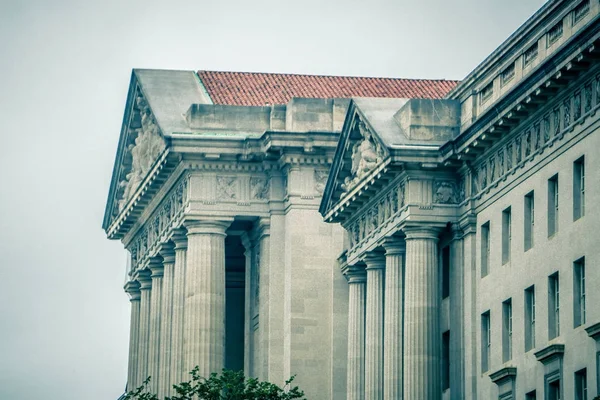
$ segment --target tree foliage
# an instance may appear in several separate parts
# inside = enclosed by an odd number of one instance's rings
[[[172,397],[167,397],[163,400],[289,400],[298,399],[305,400],[304,393],[297,386],[291,387],[294,376],[285,382],[283,388],[268,382],[262,382],[254,378],[246,378],[242,371],[234,371],[223,369],[220,375],[213,372],[208,379],[198,375],[199,368],[195,367],[190,373],[191,380],[172,386],[177,394]],[[148,392],[148,385],[151,379],[149,376],[139,387],[125,395],[125,400],[160,400],[156,394]]]

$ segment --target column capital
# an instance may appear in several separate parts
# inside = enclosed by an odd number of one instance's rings
[[[174,249],[177,250],[183,249],[187,249],[187,232],[185,228],[184,227],[180,227],[173,230],[173,235],[172,233],[171,239],[175,245]]]
[[[358,265],[344,265],[342,268],[342,272],[348,281],[348,284],[357,283],[362,283],[366,282],[366,271],[364,266]]]
[[[414,225],[405,225],[402,229],[406,237],[406,241],[418,239],[426,239],[438,241],[440,232],[443,230],[444,226],[429,225],[421,224],[416,224]]]
[[[130,296],[130,301],[139,301],[141,297],[140,290],[140,283],[136,281],[129,281],[125,284],[124,288],[125,292]]]
[[[194,235],[199,234],[217,234],[225,236],[227,230],[233,221],[233,218],[225,218],[221,219],[189,219],[184,221],[184,225],[187,230],[187,237]]]
[[[164,270],[163,261],[162,257],[158,256],[154,256],[156,257],[151,257],[149,260],[148,268],[150,269],[151,273],[151,278],[158,278],[163,276]]]
[[[175,250],[174,252],[175,247],[173,243],[171,242],[168,242],[160,244],[159,249],[159,253],[162,258],[163,258],[163,264],[173,264],[175,261]]]
[[[385,255],[388,256],[402,254],[406,254],[406,243],[403,238],[395,237],[389,237],[384,240],[383,245],[385,251]]]
[[[139,270],[136,275],[136,280],[139,282],[140,286],[140,290],[146,290],[151,289],[152,283],[151,274],[150,270],[146,269],[142,269],[144,270]]]
[[[378,250],[374,250],[376,251],[371,251],[367,252],[364,258],[364,262],[366,263],[366,270],[379,269],[385,269],[385,252]]]

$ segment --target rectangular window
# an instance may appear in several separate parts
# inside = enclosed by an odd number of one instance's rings
[[[449,380],[450,378],[450,351],[449,347],[450,343],[450,331],[443,332],[442,343],[442,390],[446,390],[450,388]]]
[[[590,4],[589,0],[583,0],[573,11],[573,25],[574,25],[586,16],[589,11],[590,5]]]
[[[574,327],[577,327],[586,323],[586,298],[585,275],[585,258],[582,258],[574,262],[574,289],[573,293],[574,299],[573,303],[574,305]]]
[[[493,91],[493,81],[492,81],[483,88],[480,93],[480,98],[481,96],[480,102],[483,103],[493,96]]]
[[[587,372],[585,368],[576,372],[575,373],[575,400],[588,400],[587,389]]]
[[[534,192],[532,191],[524,197],[524,250],[526,251],[532,248],[534,243],[534,231],[535,213]]]
[[[504,85],[510,81],[512,80],[512,79],[515,75],[515,64],[513,61],[513,63],[503,70],[501,74],[501,84]]]
[[[489,268],[490,252],[490,225],[489,221],[481,226],[481,276],[483,277],[488,275]]]
[[[536,305],[535,300],[535,286],[532,286],[525,290],[525,324],[524,328],[525,334],[525,352],[535,348],[535,326],[536,314],[535,309]]]
[[[547,45],[549,46],[556,42],[556,41],[562,37],[563,31],[563,22],[562,20],[559,22],[553,27],[548,31],[548,43]]]
[[[536,42],[529,48],[525,51],[524,56],[524,66],[526,66],[530,64],[537,58],[538,52],[538,43]]]
[[[451,247],[447,246],[442,249],[442,298],[445,298],[449,296],[450,288],[450,248]]]
[[[481,315],[481,333],[482,353],[481,357],[482,365],[482,372],[488,371],[490,367],[491,345],[491,331],[490,310]]]
[[[559,212],[559,201],[558,178],[558,174],[548,180],[548,237],[553,236],[558,230]]]
[[[525,399],[526,400],[536,400],[536,391],[534,390],[532,391],[527,393]]]
[[[558,272],[557,272],[550,276],[549,275],[548,284],[548,330],[549,340],[559,336],[560,334],[560,300],[559,279]]]
[[[512,299],[509,299],[503,302],[503,325],[502,338],[503,362],[511,361],[512,355]]]
[[[574,162],[573,177],[573,219],[576,220],[584,216],[585,212],[585,177],[584,158],[583,156]]]
[[[505,264],[510,261],[511,247],[511,208],[509,207],[502,212],[502,263]]]
[[[548,400],[561,400],[561,388],[560,379],[556,379],[558,380],[553,381],[548,384]]]

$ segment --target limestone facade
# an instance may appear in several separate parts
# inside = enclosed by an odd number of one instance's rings
[[[132,300],[128,389],[136,387],[151,374],[151,388],[163,397],[197,364],[203,376],[227,367],[279,384],[293,374],[309,399],[591,399],[600,391],[600,310],[596,309],[600,275],[594,267],[600,258],[595,232],[600,228],[600,133],[600,2],[592,1],[550,1],[443,99],[408,98],[294,99],[284,105],[246,106],[212,104],[211,95],[192,72],[134,70],[104,223],[109,238],[121,240],[132,257],[125,289]]]

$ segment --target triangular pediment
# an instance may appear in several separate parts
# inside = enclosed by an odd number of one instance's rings
[[[349,107],[328,179],[320,208],[321,215],[325,216],[329,210],[343,198],[361,186],[390,156],[389,150],[367,119],[357,106],[356,102],[352,101]]]
[[[157,161],[165,151],[167,147],[167,143],[154,115],[154,114],[134,71],[131,79],[130,86],[112,178],[110,190],[104,217],[103,228],[106,230],[117,216],[124,211]]]

